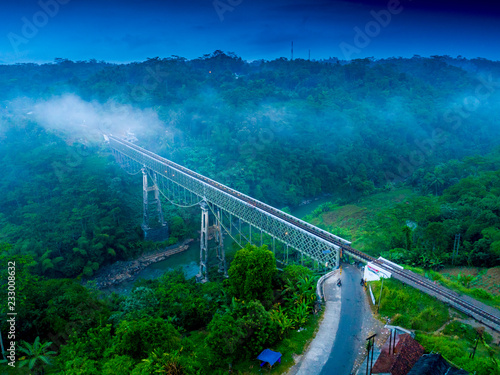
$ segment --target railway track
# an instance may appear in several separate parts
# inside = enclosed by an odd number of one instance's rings
[[[399,280],[406,284],[414,286],[426,293],[432,295],[495,330],[500,332],[500,315],[494,315],[484,309],[485,305],[477,301],[473,303],[466,301],[455,293],[442,286],[437,285],[427,279],[416,274],[408,270],[401,270],[387,262],[376,259],[362,252],[351,247],[351,242],[323,230],[250,197],[182,166],[129,142],[113,136],[109,135],[109,138],[139,152],[168,166],[203,182],[211,186],[221,190],[237,199],[241,200],[252,206],[279,218],[284,221],[333,244],[349,254],[353,255],[367,262],[373,262],[383,269],[392,273]]]
[[[401,270],[382,260],[376,260],[373,262],[382,268],[392,273],[395,278],[409,285],[413,283],[415,287],[449,304],[458,310],[470,316],[497,331],[500,331],[500,317],[485,310],[488,307],[480,302],[472,303],[463,299],[456,293],[438,284],[435,284],[429,280],[408,270]],[[484,305],[484,308],[479,307]]]

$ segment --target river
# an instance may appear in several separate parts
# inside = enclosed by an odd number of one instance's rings
[[[133,287],[134,281],[141,278],[146,279],[154,279],[159,277],[166,272],[178,268],[183,268],[187,278],[195,277],[199,272],[200,246],[200,241],[197,239],[189,244],[188,250],[171,256],[162,261],[157,262],[150,265],[137,274],[133,281],[126,281],[116,285],[105,288],[102,291],[109,292],[115,292],[121,294],[128,294]],[[293,216],[301,219],[315,210],[321,204],[330,201],[332,197],[320,197],[314,199],[308,200],[307,203],[299,205],[291,210]],[[236,250],[232,247],[233,241],[229,236],[224,236],[224,247],[226,256],[233,256]],[[210,250],[215,247],[213,239],[208,245]],[[212,256],[212,250],[209,255]]]

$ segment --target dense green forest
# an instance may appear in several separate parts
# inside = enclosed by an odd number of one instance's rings
[[[120,65],[94,61],[71,61],[59,58],[52,64],[0,65],[0,162],[0,238],[3,264],[12,259],[17,262],[18,334],[31,346],[24,349],[58,353],[49,367],[40,359],[35,370],[69,374],[112,374],[120,367],[122,373],[147,374],[167,369],[173,373],[212,373],[249,358],[267,345],[293,341],[293,329],[313,323],[311,294],[314,275],[296,266],[277,273],[274,256],[261,264],[267,278],[252,279],[252,256],[273,256],[266,249],[248,248],[237,253],[231,264],[229,280],[200,285],[176,271],[153,281],[140,281],[128,296],[104,296],[89,284],[81,285],[101,267],[117,260],[131,259],[155,247],[141,237],[141,178],[126,174],[115,162],[99,133],[136,134],[139,145],[278,208],[296,206],[306,199],[326,195],[333,201],[319,210],[356,201],[375,193],[404,187],[412,189],[416,196],[402,203],[382,209],[366,229],[363,251],[410,265],[434,268],[447,264],[493,267],[500,264],[500,204],[499,143],[500,63],[481,59],[470,60],[445,56],[337,61],[279,60],[246,62],[233,54],[218,51],[190,61],[176,56]],[[197,235],[197,211],[164,206],[173,241]],[[460,253],[452,259],[455,235],[460,234]]]
[[[458,182],[444,190],[441,196],[429,195],[416,197],[380,213],[371,227],[372,233],[370,244],[397,262],[428,268],[438,268],[446,264],[451,264],[484,267],[500,265],[500,174],[498,170],[500,165],[499,154],[485,158],[468,159],[461,163],[454,161],[436,167],[439,181],[435,185],[441,184],[454,179]],[[454,240],[459,235],[460,250],[453,256]],[[459,179],[456,174],[465,176]],[[381,232],[378,228],[385,228]]]
[[[309,269],[296,265],[287,266],[278,276],[274,255],[265,247],[247,246],[236,254],[229,270],[231,278],[202,284],[186,279],[182,271],[172,271],[155,280],[139,281],[128,296],[105,296],[95,288],[82,286],[72,280],[40,278],[30,272],[31,256],[15,255],[7,259],[16,262],[16,289],[18,296],[16,336],[24,338],[19,343],[19,364],[26,366],[26,373],[93,374],[150,374],[157,373],[174,374],[225,373],[229,365],[252,359],[266,347],[280,342],[286,338],[296,346],[302,335],[294,331],[301,327],[308,329],[308,338],[312,335],[317,317],[312,316],[316,300],[315,292],[317,279]],[[6,256],[1,256],[2,263],[6,271]],[[1,274],[2,278],[7,279],[7,271]],[[284,343],[284,347],[289,349],[290,343]],[[291,351],[286,355],[291,362]]]
[[[235,55],[217,51],[194,60],[175,57],[122,65],[91,61],[76,62],[60,59],[46,65],[24,64],[0,66],[0,81],[4,89],[0,95],[5,104],[2,114],[2,145],[0,149],[3,195],[0,203],[1,239],[12,244],[15,252],[33,252],[39,272],[52,276],[90,276],[103,263],[135,256],[141,251],[137,181],[118,169],[103,146],[99,131],[108,131],[124,135],[127,130],[135,132],[143,146],[238,190],[278,207],[295,206],[307,198],[328,194],[339,202],[350,202],[377,191],[401,185],[411,186],[422,195],[427,217],[434,210],[440,210],[448,196],[432,199],[463,179],[497,167],[499,162],[481,157],[497,149],[500,129],[495,113],[500,97],[498,90],[499,63],[481,59],[469,60],[438,56],[427,58],[339,61],[278,60],[245,62]],[[425,239],[414,245],[449,252],[453,244],[453,236],[461,231],[468,250],[474,246],[481,255],[457,260],[459,264],[496,265],[499,257],[487,249],[496,232],[481,232],[498,223],[485,212],[468,212],[469,219],[462,219],[459,199],[455,199],[440,219],[406,215],[405,220],[424,221],[415,234],[425,231]],[[191,224],[190,215],[182,210],[169,212],[169,220],[175,218],[179,228],[173,237],[183,236]],[[382,249],[409,248],[400,240],[383,240]],[[496,215],[494,200],[490,199],[490,215]],[[497,192],[486,187],[480,198]],[[392,225],[403,225],[401,214]]]

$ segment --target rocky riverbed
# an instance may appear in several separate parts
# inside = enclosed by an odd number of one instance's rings
[[[145,254],[135,260],[125,261],[118,261],[110,265],[104,267],[98,271],[94,278],[97,288],[102,289],[119,284],[125,281],[132,281],[138,273],[153,263],[161,261],[172,255],[185,251],[189,248],[189,243],[195,240],[191,239],[188,239],[179,246],[158,251],[149,254]]]

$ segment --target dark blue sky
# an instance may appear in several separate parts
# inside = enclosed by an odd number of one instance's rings
[[[219,49],[233,52],[247,60],[290,57],[290,43],[294,40],[294,58],[307,58],[310,49],[312,60],[333,57],[348,59],[372,56],[379,58],[394,56],[410,57],[416,54],[424,56],[447,54],[453,56],[461,55],[468,58],[482,57],[500,61],[500,4],[490,4],[497,1],[405,0],[366,0],[362,1],[312,0],[166,0],[162,1],[144,0],[19,0],[0,2],[0,63],[32,62],[50,62],[59,57],[74,60],[87,60],[92,58],[113,62],[142,61],[149,57],[177,55],[192,59]]]

